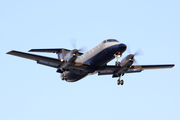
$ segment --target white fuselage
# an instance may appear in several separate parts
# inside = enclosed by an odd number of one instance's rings
[[[76,61],[75,62],[79,63],[83,63],[91,58],[103,50],[109,47],[114,45],[118,45],[122,43],[118,42],[110,42],[104,43],[102,42],[96,46],[82,55],[78,57]]]

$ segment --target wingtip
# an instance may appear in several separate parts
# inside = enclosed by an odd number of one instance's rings
[[[27,52],[32,52],[32,49],[31,49]]]
[[[15,50],[11,50],[6,53],[7,54],[9,54],[13,52]]]

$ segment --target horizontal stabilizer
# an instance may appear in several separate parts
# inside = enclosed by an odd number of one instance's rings
[[[54,49],[32,49],[27,52],[42,52],[53,53],[57,53],[61,51],[63,49],[61,48],[54,48],[56,49],[52,48]],[[69,51],[71,50],[64,49],[64,50]]]
[[[62,49],[64,50],[65,54],[69,53],[71,50],[66,49],[62,48],[54,48],[52,49],[32,49],[27,52],[42,52],[53,53],[57,53],[61,51],[62,51]],[[83,54],[84,53],[78,52],[79,56]]]

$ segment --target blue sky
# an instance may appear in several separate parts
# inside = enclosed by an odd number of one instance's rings
[[[4,1],[0,1],[0,42],[1,40],[0,49],[1,60],[0,69],[0,119],[5,120],[38,120],[40,119],[47,120],[51,119],[56,120],[78,120],[85,119],[87,120],[98,119],[110,120],[108,119],[120,120],[145,120],[157,120],[162,119],[167,120],[171,119],[176,120],[180,120],[180,96],[179,64],[180,18],[180,1],[176,0],[150,0],[146,1],[140,0],[133,1],[133,0],[122,1],[118,0],[71,0],[67,1],[57,0],[46,1],[42,0],[33,0],[29,1],[17,0],[8,0]],[[68,40],[72,37],[77,37],[77,47],[79,48],[87,44],[90,49],[105,39],[110,38],[114,38],[125,44],[129,44],[133,53],[139,48],[143,49],[144,55],[135,57],[140,64],[166,64],[173,63],[177,65],[171,69],[148,70],[135,74],[127,74],[121,78],[126,82],[123,86],[116,86],[117,79],[111,78],[111,76],[96,76],[98,75],[89,76],[75,83],[68,83],[60,79],[60,74],[56,73],[56,69],[36,64],[37,62],[5,54],[8,50],[17,50],[26,52],[30,49],[35,48],[62,48],[73,49]],[[40,54],[52,57],[56,57],[56,54]],[[108,64],[115,64],[114,60]],[[126,51],[123,56],[128,54]]]

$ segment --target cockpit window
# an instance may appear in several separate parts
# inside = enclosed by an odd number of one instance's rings
[[[115,39],[107,39],[105,40],[101,43],[113,42],[120,42]]]
[[[107,42],[119,42],[115,39],[108,39]]]

